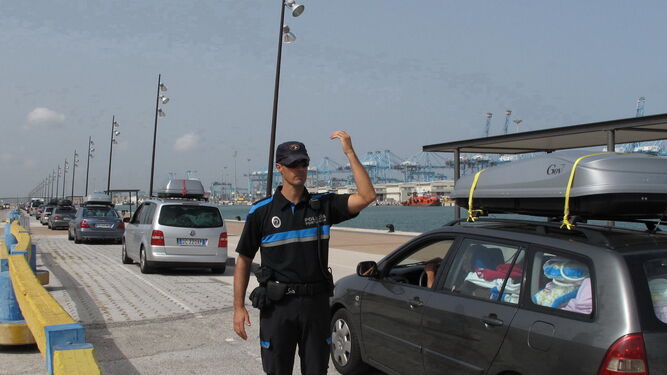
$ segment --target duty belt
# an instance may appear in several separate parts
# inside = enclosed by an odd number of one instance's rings
[[[307,296],[311,296],[323,294],[329,294],[329,289],[328,284],[324,282],[318,283],[286,283],[287,287],[284,295]]]

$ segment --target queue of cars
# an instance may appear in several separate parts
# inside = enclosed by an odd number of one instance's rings
[[[110,197],[105,194],[93,193],[76,209],[69,200],[54,201],[42,206],[36,202],[30,205],[29,210],[35,215],[39,214],[39,221],[51,229],[68,229],[68,239],[78,244],[86,241],[103,240],[122,244],[122,264],[138,263],[142,273],[152,273],[158,268],[191,267],[211,269],[212,273],[225,273],[227,261],[227,232],[220,207],[204,201],[204,188],[199,180],[171,180],[158,193],[158,197],[143,201],[130,218],[122,218],[114,208]]]

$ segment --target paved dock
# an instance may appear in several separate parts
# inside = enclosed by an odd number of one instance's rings
[[[31,231],[34,243],[38,246],[38,267],[51,271],[51,283],[46,287],[66,310],[86,327],[88,341],[94,345],[97,357],[104,374],[136,375],[141,374],[262,374],[258,338],[258,311],[249,307],[252,325],[249,329],[249,341],[242,341],[232,330],[232,278],[234,267],[228,267],[224,275],[213,275],[207,271],[191,270],[176,270],[147,275],[141,274],[137,265],[123,265],[120,260],[121,246],[110,244],[75,244],[67,239],[66,231],[51,231],[31,218]],[[333,230],[331,242],[330,261],[336,279],[354,272],[357,262],[364,260],[377,260],[411,238],[413,234],[386,234],[379,231]],[[34,346],[14,348],[0,348],[0,374],[45,374],[44,362]],[[228,222],[230,256],[235,256],[234,251],[243,222]],[[249,290],[255,286],[256,281],[252,277]],[[329,374],[336,374],[335,369],[330,365]],[[298,360],[294,372],[298,374]]]

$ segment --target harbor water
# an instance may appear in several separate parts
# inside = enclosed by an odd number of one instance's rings
[[[443,225],[454,219],[454,207],[448,206],[426,207],[404,206],[370,206],[365,209],[355,218],[344,222],[337,225],[337,227],[345,227],[369,229],[387,230],[387,225],[392,224],[396,231],[415,232],[425,232],[434,229]],[[234,219],[238,216],[244,221],[251,206],[221,206],[222,211],[225,219]]]

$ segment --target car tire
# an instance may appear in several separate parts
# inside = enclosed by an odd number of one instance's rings
[[[127,256],[126,245],[123,241],[122,246],[121,259],[123,264],[132,264],[133,262],[133,260]]]
[[[153,269],[146,258],[145,251],[146,250],[142,247],[140,250],[140,271],[144,274],[149,274],[153,273]]]
[[[332,341],[330,348],[331,359],[338,372],[344,375],[351,375],[364,373],[370,368],[362,360],[357,334],[352,325],[347,312],[343,307],[335,312],[331,320],[330,329]]]
[[[68,240],[70,240],[70,241],[74,239],[74,237],[73,237],[71,232],[68,228]]]
[[[80,238],[76,235],[76,234],[75,232],[73,237],[74,239],[74,243],[79,244],[83,243],[82,242]]]
[[[214,274],[224,274],[226,270],[226,265],[221,265],[223,266],[219,266],[213,267],[211,268],[211,272]]]

